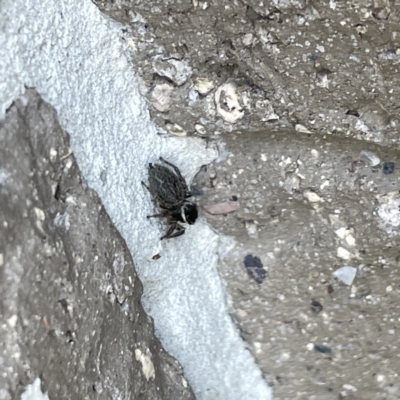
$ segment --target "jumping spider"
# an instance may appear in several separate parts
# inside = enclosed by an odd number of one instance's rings
[[[167,232],[160,238],[161,240],[180,236],[184,234],[185,228],[179,222],[183,223],[194,224],[198,216],[197,206],[187,200],[192,195],[179,169],[173,164],[160,157],[160,159],[166,166],[159,164],[149,164],[149,187],[143,181],[142,184],[147,188],[152,196],[157,202],[159,207],[164,211],[160,213],[146,217],[148,218],[155,217],[166,217],[169,225]]]

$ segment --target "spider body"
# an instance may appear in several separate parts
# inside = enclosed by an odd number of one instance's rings
[[[159,159],[166,165],[158,164],[149,164],[149,187],[143,181],[142,183],[149,191],[153,198],[157,203],[162,212],[148,217],[166,217],[169,225],[167,232],[161,239],[171,238],[180,236],[184,234],[185,228],[178,223],[194,224],[198,215],[197,206],[186,199],[192,196],[192,195],[179,169],[173,164],[161,158]]]

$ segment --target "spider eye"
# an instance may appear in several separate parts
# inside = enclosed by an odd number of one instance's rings
[[[196,204],[188,203],[184,205],[184,213],[188,224],[194,224],[198,216],[198,212]]]

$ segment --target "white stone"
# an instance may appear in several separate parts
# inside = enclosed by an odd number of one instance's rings
[[[342,388],[343,386],[343,390],[344,389],[348,391],[356,392],[357,390],[357,388],[352,385],[348,384],[343,384]]]
[[[354,247],[356,243],[354,236],[350,234],[348,234],[345,239],[346,242],[349,246]]]
[[[245,34],[242,38],[242,42],[245,47],[246,45],[246,47],[251,45],[253,40],[254,36],[252,33],[249,33]]]
[[[157,74],[168,78],[179,86],[183,85],[191,74],[192,70],[185,60],[183,61],[175,59],[162,60],[160,57],[153,62],[153,67]]]
[[[168,123],[167,125],[166,123],[166,128],[169,133],[176,136],[182,137],[187,136],[187,134],[186,130],[178,124],[172,124]]]
[[[203,77],[197,77],[194,81],[194,87],[197,92],[204,96],[208,94],[214,87],[214,83],[207,78]]]
[[[15,328],[18,318],[18,316],[17,315],[13,315],[7,319],[7,324],[8,324],[10,328]]]
[[[364,150],[360,152],[360,160],[365,162],[369,165],[373,167],[379,165],[381,161],[379,157],[373,152],[368,150]]]
[[[347,260],[351,258],[351,253],[346,249],[342,247],[338,247],[337,252],[337,256],[343,259]]]
[[[319,195],[314,192],[310,190],[305,190],[303,193],[303,195],[306,199],[312,203],[319,202],[323,202],[323,200]]]
[[[165,112],[169,110],[171,103],[171,95],[174,89],[174,86],[164,83],[156,85],[151,93],[151,103],[157,110],[161,112]]]
[[[225,83],[218,88],[215,94],[215,101],[217,112],[226,122],[233,124],[235,123],[244,116],[244,111],[241,106],[239,102],[239,98],[236,92],[236,86],[232,83]]]
[[[206,130],[204,126],[200,124],[195,124],[195,128],[196,132],[202,135],[205,135],[206,134]]]
[[[338,229],[335,232],[335,233],[340,239],[344,239],[346,235],[347,228],[343,227]]]
[[[147,381],[150,379],[155,377],[155,372],[154,365],[149,356],[145,354],[139,349],[135,349],[135,357],[136,361],[139,361],[142,365],[142,371]]]
[[[300,124],[296,124],[295,126],[295,130],[298,132],[303,133],[311,134],[313,133],[304,126],[305,125]]]
[[[340,268],[334,272],[334,276],[338,278],[340,281],[349,286],[352,285],[353,282],[357,272],[356,268],[349,266],[345,266]]]
[[[315,158],[318,158],[319,157],[319,153],[316,149],[312,149],[311,151],[311,155]]]

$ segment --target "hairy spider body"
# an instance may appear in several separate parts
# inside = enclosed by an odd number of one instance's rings
[[[159,159],[166,165],[156,164],[149,164],[149,186],[142,182],[162,210],[162,212],[148,217],[166,217],[169,225],[167,232],[161,239],[171,238],[180,236],[184,234],[185,228],[178,222],[193,224],[196,220],[198,215],[197,206],[187,200],[192,195],[187,186],[186,182],[178,168],[173,164],[161,158]]]
[[[190,193],[183,177],[177,176],[171,169],[159,164],[149,164],[149,188],[155,200],[157,201],[161,208],[169,209],[179,207],[184,199],[190,197]]]

